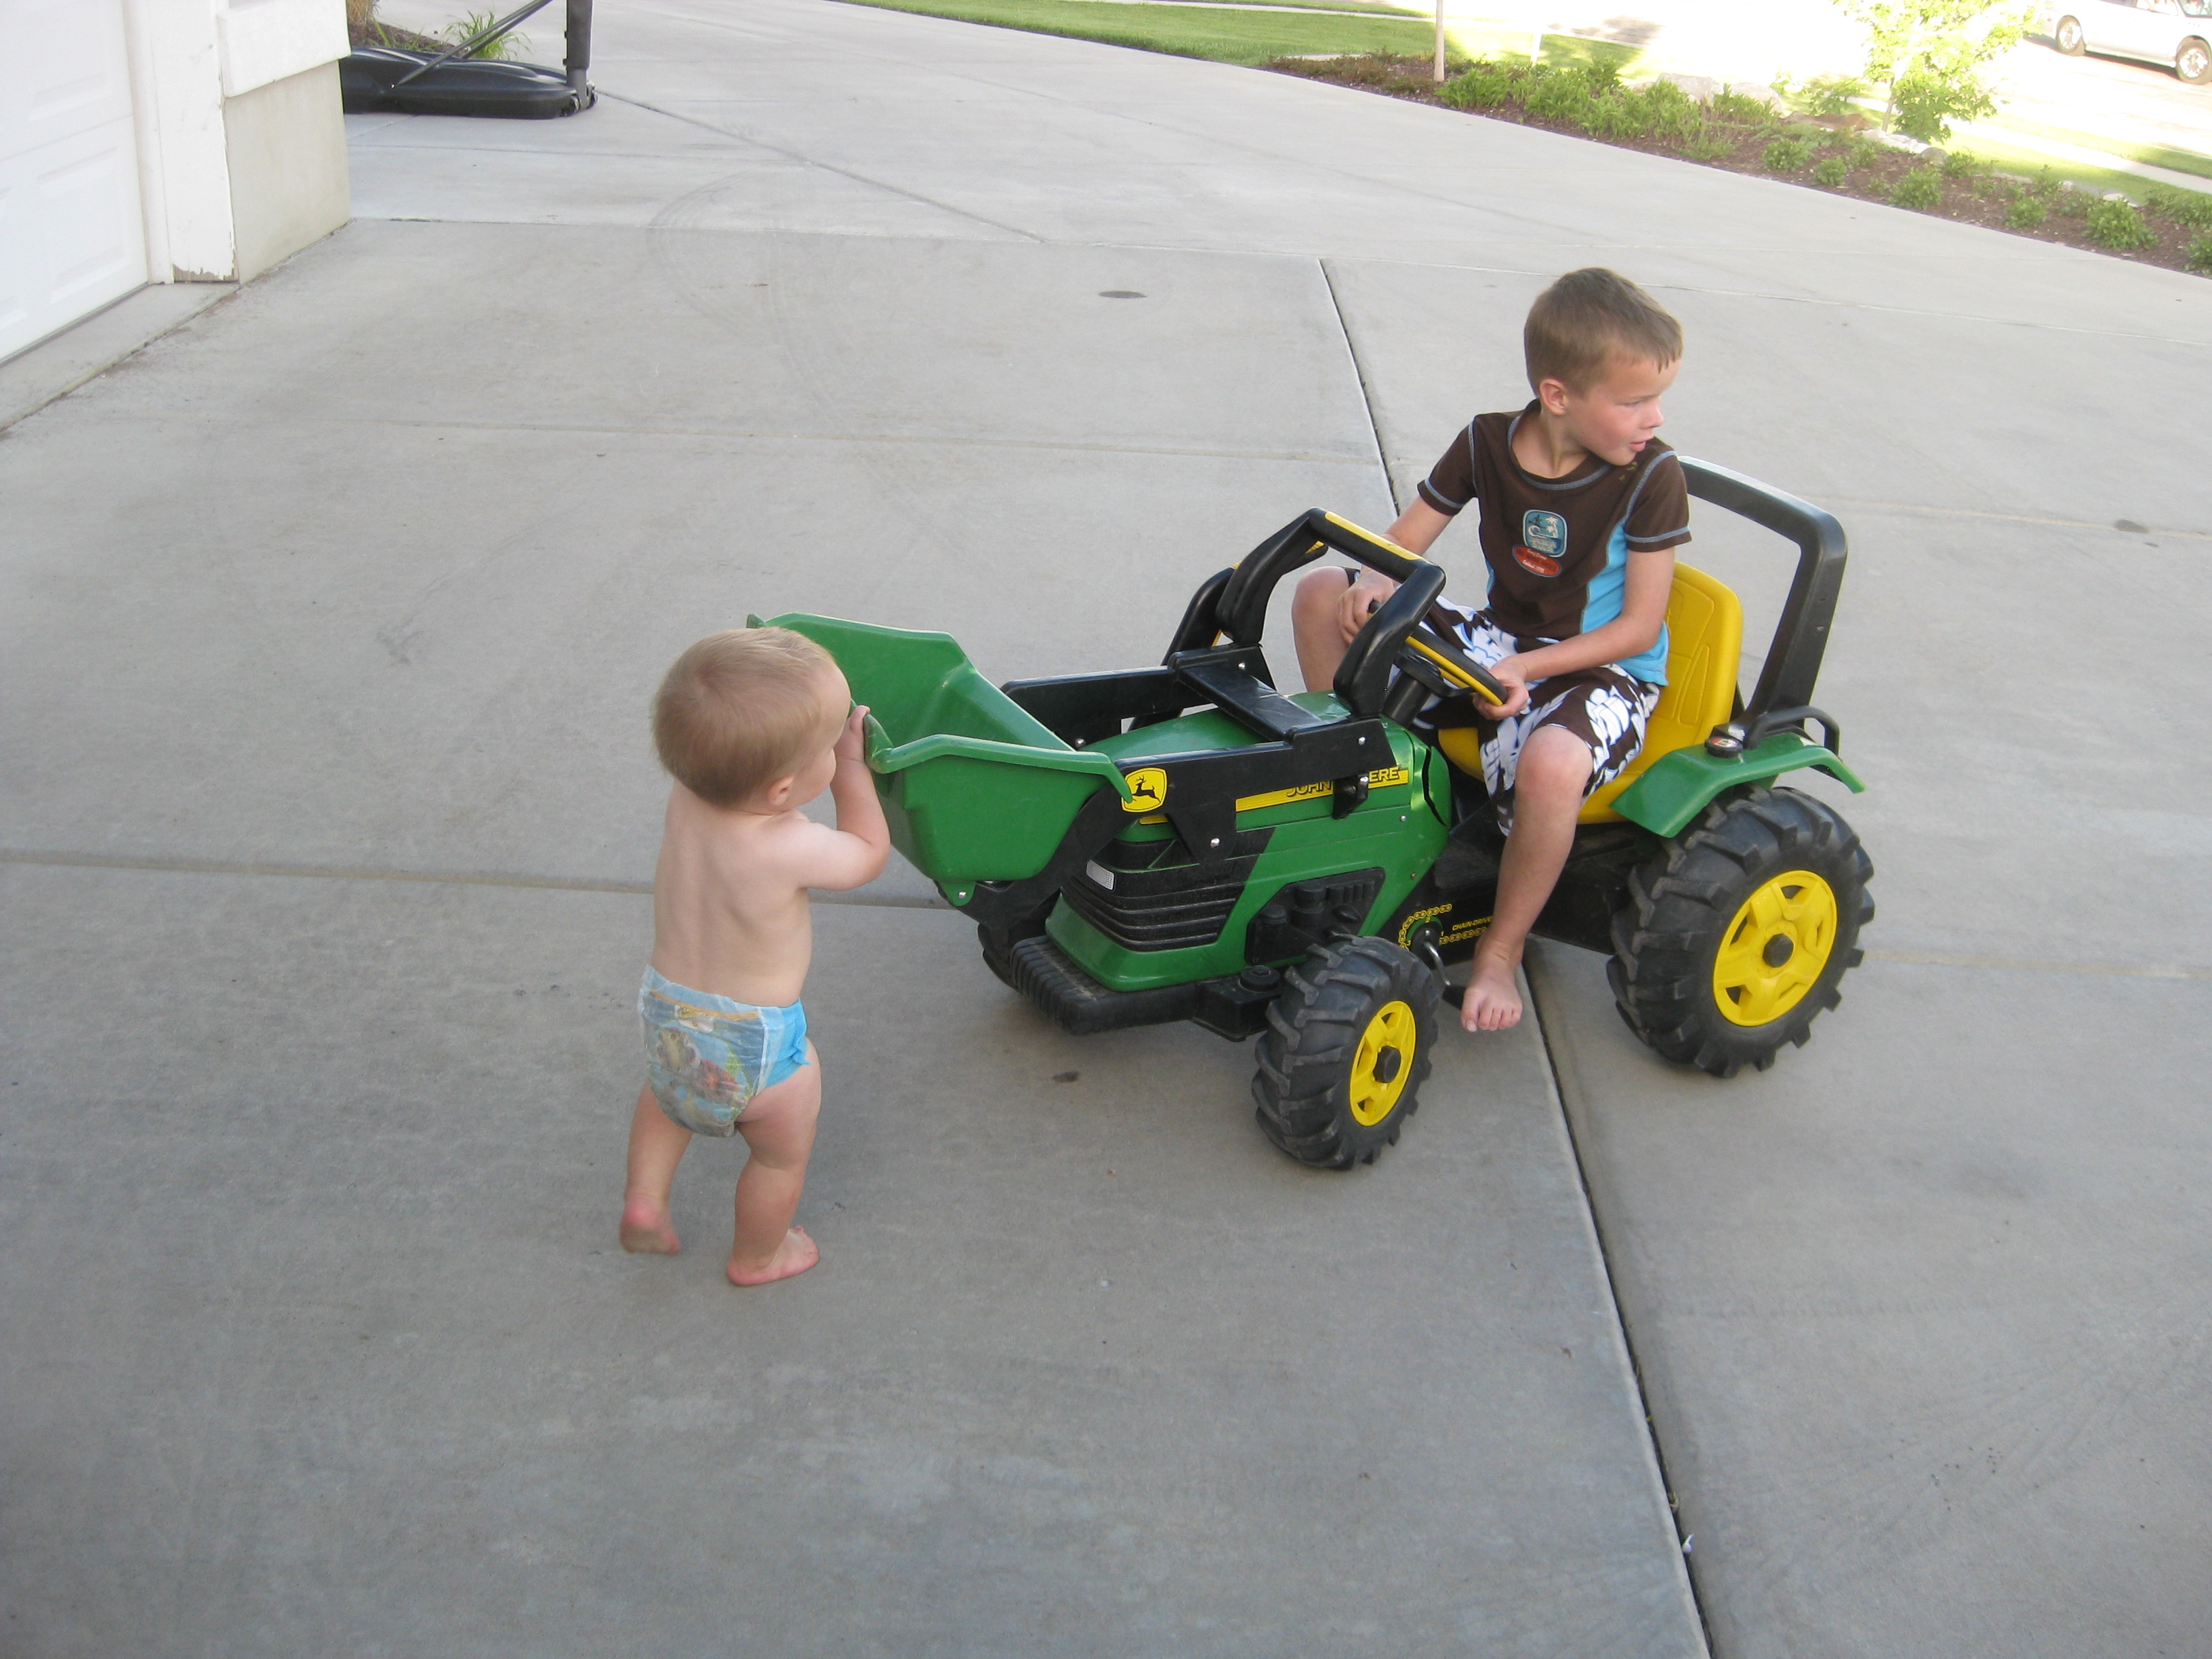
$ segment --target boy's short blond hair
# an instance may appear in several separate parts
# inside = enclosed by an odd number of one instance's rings
[[[823,680],[836,665],[830,653],[811,639],[783,628],[763,627],[719,632],[698,641],[684,652],[665,675],[654,702],[652,726],[661,764],[684,786],[705,800],[725,808],[740,806],[775,781],[793,775],[828,723]]]
[[[1681,358],[1684,337],[1679,322],[1635,283],[1607,268],[1577,270],[1560,277],[1536,299],[1524,324],[1524,349],[1528,381],[1533,392],[1547,379],[1556,380],[1577,394],[1585,392],[1613,363],[1650,362],[1662,369]]]

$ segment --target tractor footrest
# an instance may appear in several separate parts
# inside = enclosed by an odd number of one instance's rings
[[[1168,1023],[1188,1018],[1196,1007],[1200,986],[1192,984],[1131,992],[1115,991],[1098,983],[1048,936],[1041,935],[1018,941],[1009,953],[1012,984],[1070,1036],[1081,1036],[1146,1024]]]

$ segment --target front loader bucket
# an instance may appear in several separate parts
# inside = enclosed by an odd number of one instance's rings
[[[835,657],[857,702],[871,708],[868,753],[896,848],[922,873],[943,885],[1024,879],[1045,868],[1083,805],[1103,785],[1128,798],[1121,770],[1108,757],[1073,750],[980,675],[953,638],[793,612],[769,621],[815,640]]]

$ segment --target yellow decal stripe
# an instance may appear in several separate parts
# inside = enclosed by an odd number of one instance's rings
[[[1237,799],[1235,809],[1241,813],[1290,803],[1332,797],[1335,789],[1333,781],[1325,781]],[[1375,770],[1368,775],[1370,790],[1408,783],[1411,775],[1408,769],[1394,767]]]

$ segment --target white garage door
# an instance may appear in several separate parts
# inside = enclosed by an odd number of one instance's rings
[[[17,351],[144,283],[147,273],[122,0],[0,0],[0,359]]]

